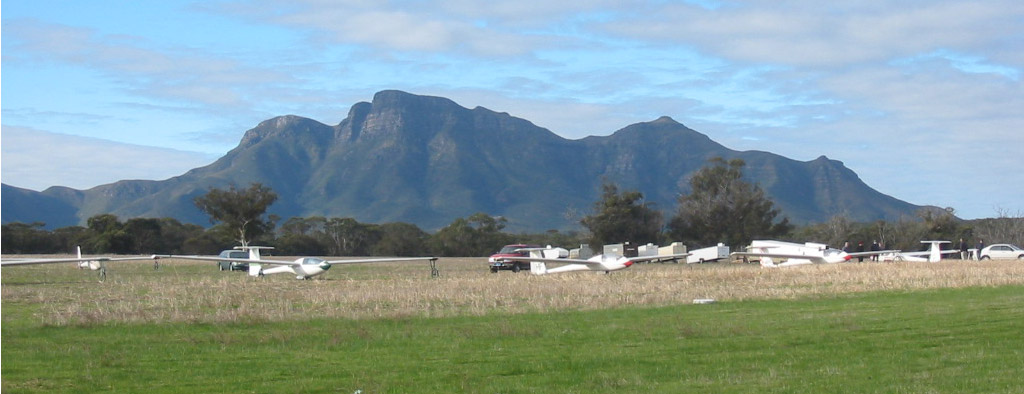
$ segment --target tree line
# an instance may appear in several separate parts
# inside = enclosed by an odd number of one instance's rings
[[[789,223],[758,186],[742,180],[743,161],[714,158],[690,179],[691,192],[680,196],[674,214],[666,220],[663,213],[645,201],[642,192],[621,189],[613,183],[604,182],[601,198],[594,203],[591,214],[579,220],[584,231],[559,232],[555,230],[534,234],[505,232],[506,220],[480,212],[457,220],[431,234],[410,223],[368,224],[349,218],[315,216],[281,219],[264,213],[278,197],[269,187],[256,183],[247,188],[213,189],[194,200],[196,206],[211,217],[212,228],[183,223],[171,218],[133,218],[123,222],[111,213],[90,217],[85,227],[73,226],[47,231],[42,223],[13,223],[2,225],[2,252],[16,254],[66,253],[79,245],[88,253],[119,254],[215,254],[234,245],[254,243],[275,247],[274,254],[328,256],[487,256],[506,244],[519,243],[572,247],[589,243],[595,251],[605,244],[627,242],[635,244],[682,242],[692,249],[723,243],[738,251],[754,239],[775,239],[817,242],[837,246],[877,241],[891,249],[920,250],[919,240],[934,239],[957,241],[962,237],[973,245],[976,241],[1022,243],[1024,220],[1001,214],[999,218],[970,222],[959,221],[951,208],[944,211],[922,210],[917,216],[892,222],[853,223],[840,214],[823,223],[798,227]]]
[[[579,233],[552,231],[536,234],[514,234],[503,232],[505,220],[480,213],[457,219],[447,226],[431,234],[410,223],[394,223],[376,224],[362,223],[352,218],[328,218],[321,216],[291,218],[260,235],[247,239],[247,243],[274,247],[273,255],[343,256],[486,256],[509,243],[526,243],[550,245],[570,245],[585,242]],[[172,218],[134,218],[123,221],[111,214],[101,214],[88,219],[87,226],[72,226],[49,230],[44,229],[44,223],[10,223],[2,225],[2,253],[7,254],[65,254],[79,246],[88,254],[214,254],[238,244],[238,230],[222,223],[206,229],[195,224],[183,224]]]

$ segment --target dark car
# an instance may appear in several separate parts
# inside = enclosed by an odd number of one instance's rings
[[[237,271],[235,270],[247,271],[249,267],[248,262],[240,261],[217,261],[218,266],[221,271]],[[236,258],[243,260],[248,260],[249,256],[247,252],[239,250],[223,250],[217,257]]]
[[[501,261],[501,258],[514,257],[528,257],[529,253],[525,251],[516,251],[520,249],[533,248],[539,248],[539,245],[525,244],[512,244],[505,246],[499,251],[489,257],[490,270],[493,274],[501,270],[511,270],[514,272],[518,272],[523,269],[529,269],[529,262],[509,261]]]

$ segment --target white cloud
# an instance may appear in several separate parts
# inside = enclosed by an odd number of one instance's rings
[[[489,25],[486,17],[474,18],[465,13],[478,14],[479,8],[462,9],[443,2],[426,2],[402,4],[356,1],[328,2],[316,0],[294,1],[271,1],[232,3],[215,7],[215,11],[310,32],[308,38],[329,45],[365,45],[386,51],[441,52],[452,52],[483,56],[509,56],[526,54],[546,39],[535,34],[524,34]],[[521,15],[512,8],[504,8],[504,12]]]
[[[34,190],[42,190],[51,186],[64,186],[83,189],[127,179],[147,179],[158,180],[180,175],[191,169],[212,163],[216,158],[206,154],[170,149],[119,143],[101,139],[54,133],[21,127],[2,126],[2,183]]]
[[[285,84],[295,82],[291,77],[264,65],[243,63],[238,60],[184,47],[163,48],[142,38],[106,35],[92,29],[28,20],[5,20],[3,30],[6,39],[12,42],[5,45],[4,63],[27,64],[46,64],[52,62],[80,67],[99,72],[125,92],[146,100],[165,101],[237,110],[254,106],[250,92],[253,86],[268,84]]]
[[[727,7],[709,9],[671,2],[653,11],[609,23],[604,26],[611,34],[623,34],[643,40],[665,41],[695,46],[707,53],[746,62],[817,67],[827,66],[831,67],[855,63],[884,61],[895,56],[904,56],[946,48],[983,51],[1006,44],[1001,41],[1021,31],[1019,21],[1024,13],[1024,5],[1016,1],[1003,0],[982,2],[946,1],[914,3],[882,1],[849,2],[845,3],[801,1],[754,1],[734,3]]]

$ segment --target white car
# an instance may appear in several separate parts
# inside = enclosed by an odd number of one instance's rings
[[[1024,260],[1024,249],[1011,244],[993,244],[982,249],[980,255],[980,259],[1020,259]]]

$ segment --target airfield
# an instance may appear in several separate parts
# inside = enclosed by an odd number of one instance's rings
[[[213,263],[165,259],[155,271],[152,261],[109,263],[106,281],[66,263],[2,269],[3,392],[117,391],[184,392],[679,392],[684,389],[718,392],[1022,392],[1024,385],[1018,367],[1024,364],[1024,264],[1014,260],[828,264],[775,269],[740,263],[689,264],[640,264],[608,275],[588,272],[541,276],[509,272],[489,273],[485,258],[442,258],[436,263],[441,275],[432,278],[427,263],[390,263],[340,266],[313,280],[297,280],[289,274],[252,278],[241,272],[220,272]],[[693,304],[696,299],[714,299],[712,304]]]

